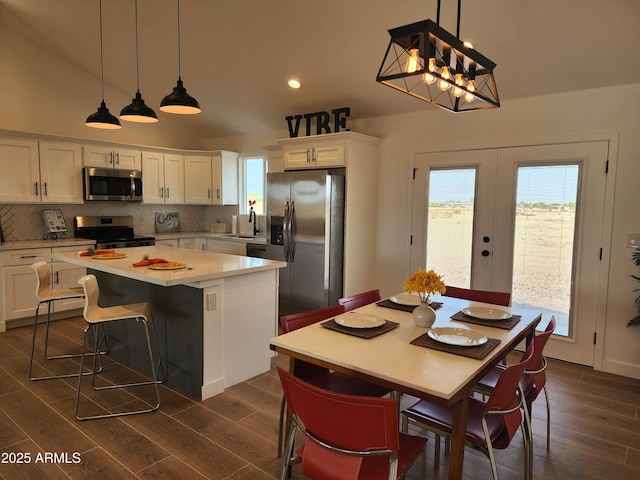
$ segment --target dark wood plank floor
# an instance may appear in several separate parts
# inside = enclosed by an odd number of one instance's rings
[[[73,416],[76,379],[30,382],[26,376],[31,339],[31,327],[23,327],[0,334],[0,478],[8,480],[23,479],[212,479],[257,480],[278,478],[281,461],[276,456],[278,417],[281,392],[275,369],[229,389],[222,394],[204,401],[195,401],[165,386],[161,386],[162,404],[160,410],[153,413],[113,419],[79,422]],[[551,360],[548,375],[552,412],[551,451],[545,449],[545,418],[544,398],[540,397],[534,405],[534,479],[640,479],[640,381],[597,372],[584,367]],[[82,318],[56,321],[51,341],[57,350],[79,349],[83,325]],[[497,452],[501,480],[522,479],[522,440],[518,437],[510,449]],[[129,406],[136,400],[125,392],[107,392],[101,400],[91,392],[85,400],[91,411]],[[491,478],[488,460],[480,453],[468,450],[465,459],[465,480]],[[447,479],[446,459],[442,459],[441,467],[433,470],[433,443],[428,441],[427,479]],[[113,381],[135,373],[107,359],[104,374]],[[55,372],[77,366],[73,361],[39,362]],[[286,366],[286,359],[274,359],[274,364]],[[410,479],[418,479],[418,468],[410,473]],[[150,392],[140,389],[139,396],[143,399]],[[303,478],[295,467],[294,478]],[[403,403],[412,401],[405,395]]]

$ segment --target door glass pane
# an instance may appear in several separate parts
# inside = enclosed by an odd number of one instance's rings
[[[474,217],[476,171],[473,167],[459,169],[432,169],[429,174],[428,213],[427,224],[427,246],[426,263],[427,269],[434,269],[443,276],[446,284],[465,288],[469,288],[471,279],[471,259]]]
[[[571,291],[574,250],[574,236],[576,224],[576,202],[578,189],[579,165],[565,165],[523,166],[518,168],[514,244],[512,305],[521,308],[530,308],[544,312],[541,324],[545,326],[551,315],[555,315],[557,323],[556,334],[567,336],[570,332]]]

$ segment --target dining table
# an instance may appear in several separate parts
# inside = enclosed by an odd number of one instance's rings
[[[329,319],[270,339],[270,348],[280,354],[302,360],[381,385],[400,393],[407,394],[452,408],[453,416],[448,478],[457,480],[462,478],[469,397],[475,384],[521,342],[526,345],[533,340],[536,328],[541,319],[541,311],[493,305],[438,295],[431,298],[436,315],[435,323],[429,328],[417,327],[411,315],[417,298],[406,294],[398,294]]]

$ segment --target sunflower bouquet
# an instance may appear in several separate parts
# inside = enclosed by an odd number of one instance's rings
[[[417,292],[422,303],[428,303],[430,295],[437,293],[445,294],[446,290],[446,286],[441,276],[432,269],[427,271],[423,269],[419,269],[418,271],[413,273],[409,278],[404,280],[404,290],[409,293]]]

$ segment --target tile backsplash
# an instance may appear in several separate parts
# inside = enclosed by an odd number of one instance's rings
[[[185,232],[208,231],[211,221],[217,221],[231,223],[232,217],[238,213],[238,206],[149,205],[137,203],[115,202],[98,202],[79,204],[48,205],[40,204],[0,204],[0,223],[5,241],[20,241],[41,239],[46,233],[41,213],[43,209],[53,208],[62,210],[69,231],[67,237],[73,237],[73,220],[75,216],[89,216],[132,215],[134,223],[134,230],[136,234],[155,234],[155,214],[161,212],[178,212],[180,216],[180,229]],[[246,215],[240,215],[238,221],[241,233],[253,231]],[[264,230],[264,216],[258,218],[258,225]]]

